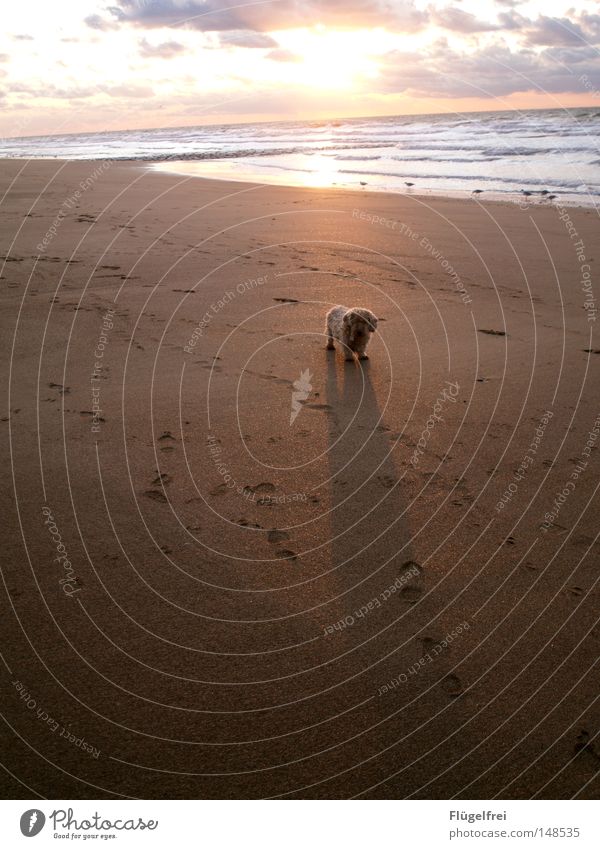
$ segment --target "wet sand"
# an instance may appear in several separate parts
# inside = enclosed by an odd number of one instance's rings
[[[561,798],[597,796],[600,759],[597,664],[600,353],[596,323],[598,221],[594,211],[400,195],[288,188],[181,178],[126,163],[1,162],[2,361],[9,393],[3,416],[4,515],[2,648],[3,790],[7,798]],[[381,319],[365,363],[345,363],[341,351],[325,351],[324,314],[337,303],[367,306]]]

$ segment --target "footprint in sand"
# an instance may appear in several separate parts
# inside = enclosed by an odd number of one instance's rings
[[[408,585],[401,590],[400,594],[403,600],[411,604],[417,603],[423,592],[421,588],[412,585]]]
[[[298,556],[295,552],[290,550],[284,549],[276,552],[277,556],[282,559],[293,561],[297,560]]]
[[[421,644],[422,650],[426,653],[432,651],[435,646],[438,645],[439,641],[432,637],[428,636],[425,636],[417,638],[417,642]]]
[[[464,691],[463,685],[457,675],[451,674],[442,679],[441,686],[444,692],[450,697],[455,698],[461,695]]]
[[[224,483],[222,483],[211,490],[209,494],[212,496],[220,496],[225,494],[228,490],[228,486]]]
[[[267,539],[269,543],[277,543],[281,542],[290,538],[290,535],[286,532],[281,530],[275,529],[268,530]]]
[[[166,473],[160,473],[152,482],[153,485],[160,485],[158,484],[166,485],[171,484],[172,480],[171,476]]]
[[[170,431],[163,431],[162,435],[159,437],[159,441],[165,441],[167,440],[176,441],[174,437],[172,435]]]
[[[311,409],[328,413],[332,412],[332,408],[330,404],[316,403],[311,403],[307,404],[304,402],[303,407],[307,409]]]
[[[102,417],[95,416],[95,413],[91,411],[83,410],[81,411],[80,412],[80,416],[83,417],[95,417],[95,420],[99,422],[105,422],[106,420]]]
[[[408,574],[414,575],[416,577],[421,575],[423,571],[423,568],[420,564],[413,560],[408,560],[403,563],[401,567],[401,576],[405,576]]]
[[[587,729],[582,729],[578,734],[574,748],[574,751],[577,753],[585,751],[593,757],[596,761],[600,761],[600,756],[593,742],[591,742],[591,735]]]
[[[163,492],[156,490],[148,490],[143,493],[145,497],[146,497],[158,502],[163,502],[163,503],[167,501],[166,497]]]
[[[478,329],[478,332],[483,333],[488,335],[501,336],[505,336],[507,335],[505,331],[501,331],[492,329]]]
[[[393,477],[389,475],[378,475],[378,481],[386,488],[392,488],[396,484],[397,480]]]
[[[584,595],[584,589],[578,586],[571,586],[566,588],[565,593],[569,596],[575,597],[576,598],[580,597]]]
[[[52,382],[48,383],[48,388],[56,388],[59,390],[59,394],[63,395],[71,393],[70,392],[70,387],[66,387],[61,384]]]
[[[244,493],[269,493],[274,492],[276,488],[275,485],[270,482],[262,482],[257,485],[253,487],[248,485],[244,487]]]
[[[262,529],[262,526],[259,524],[246,519],[242,517],[236,522],[241,526],[247,528],[258,529]]]

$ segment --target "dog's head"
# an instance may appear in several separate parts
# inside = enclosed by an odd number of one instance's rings
[[[365,338],[377,329],[377,319],[373,313],[367,309],[363,308],[352,308],[347,311],[343,318],[344,328],[352,340],[356,339]]]

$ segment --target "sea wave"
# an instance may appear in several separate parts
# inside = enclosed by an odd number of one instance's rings
[[[328,121],[295,121],[252,124],[197,126],[0,140],[0,157],[157,162],[166,166],[176,162],[193,166],[195,174],[223,174],[232,178],[253,180],[277,173],[283,179],[287,173],[290,183],[310,184],[310,174],[319,175],[316,184],[322,185],[326,174],[332,185],[339,185],[346,176],[387,191],[406,190],[405,183],[410,180],[423,189],[471,191],[475,180],[486,192],[556,187],[578,199],[596,192],[600,181],[600,112],[596,109],[565,109],[359,118]]]

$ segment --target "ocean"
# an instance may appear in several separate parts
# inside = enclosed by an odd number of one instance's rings
[[[529,201],[547,202],[553,193],[561,202],[596,207],[600,198],[600,108],[565,109],[356,118],[332,121],[306,121],[204,126],[0,139],[0,157],[51,158],[82,160],[137,160],[154,164],[150,167],[196,176],[303,186],[347,188],[432,195],[463,196],[482,191],[490,197],[517,201],[530,191]]]

